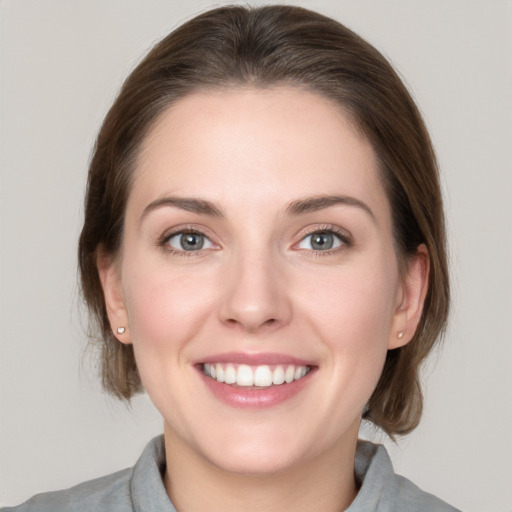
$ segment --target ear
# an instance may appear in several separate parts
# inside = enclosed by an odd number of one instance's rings
[[[416,254],[408,258],[407,264],[397,296],[397,302],[390,333],[388,344],[388,349],[394,349],[405,345],[410,342],[414,335],[422,315],[423,307],[428,288],[430,264],[429,254],[425,245],[421,244],[418,248]]]
[[[103,291],[107,313],[112,331],[115,337],[123,344],[131,344],[131,339],[128,321],[128,317],[125,305],[122,291],[120,266],[118,260],[105,253],[105,251],[98,249],[96,261],[99,276]]]

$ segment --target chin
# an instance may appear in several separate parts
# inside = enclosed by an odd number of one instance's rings
[[[222,453],[211,454],[209,458],[211,463],[220,469],[227,472],[246,475],[261,476],[270,475],[284,472],[298,464],[301,458],[294,450],[282,450],[268,449],[268,446],[264,447],[249,447],[234,447]]]
[[[263,425],[258,427],[245,425],[248,428],[239,428],[203,440],[203,446],[197,446],[201,455],[218,468],[231,473],[258,475],[262,476],[284,472],[304,462],[325,450],[326,446],[319,442],[319,436],[305,436],[299,431],[295,431],[294,436],[290,435],[290,427]],[[308,437],[314,441],[308,443]]]

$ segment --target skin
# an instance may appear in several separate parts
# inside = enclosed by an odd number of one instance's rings
[[[178,101],[161,116],[144,141],[127,206],[121,254],[114,262],[100,255],[98,263],[112,329],[126,326],[118,341],[133,344],[141,377],[147,392],[163,416],[167,458],[166,489],[179,510],[342,510],[351,503],[357,492],[353,474],[354,456],[362,410],[378,381],[387,351],[407,343],[412,338],[421,314],[428,278],[428,256],[423,246],[400,273],[393,238],[390,206],[381,182],[372,146],[339,107],[315,93],[289,88],[258,90],[248,88],[196,93]],[[299,393],[272,407],[236,408],[212,395],[197,367],[198,361],[225,352],[248,354],[275,353],[307,360],[314,368]],[[349,202],[291,214],[289,204],[315,196],[348,196]],[[222,215],[190,211],[164,201],[176,197],[210,201]],[[179,232],[186,228],[205,234],[204,247],[197,251],[182,251]],[[335,249],[313,250],[311,232],[334,230]]]

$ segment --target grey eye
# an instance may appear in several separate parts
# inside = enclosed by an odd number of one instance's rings
[[[332,232],[328,231],[318,231],[308,235],[302,239],[297,248],[318,251],[324,251],[332,249],[341,246],[343,242],[339,236]]]
[[[178,233],[169,238],[168,243],[173,249],[185,251],[199,251],[199,250],[212,247],[212,242],[204,235],[200,233],[188,232],[181,232],[183,233]]]

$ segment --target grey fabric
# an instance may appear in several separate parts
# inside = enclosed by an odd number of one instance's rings
[[[165,456],[163,436],[159,436],[151,441],[146,447],[134,468],[125,470],[75,486],[67,490],[52,492],[36,495],[25,503],[16,507],[1,508],[2,512],[177,512],[166,493],[162,479],[165,468]],[[356,455],[355,472],[360,488],[358,495],[346,512],[457,512],[457,510],[432,495],[422,491],[408,480],[394,473],[391,461],[384,447],[365,441],[359,441]]]
[[[367,441],[359,441],[357,447],[355,466],[356,479],[360,485],[359,493],[346,512],[461,512],[432,495],[423,491],[407,479],[394,473],[391,460],[384,446],[371,443]]]

